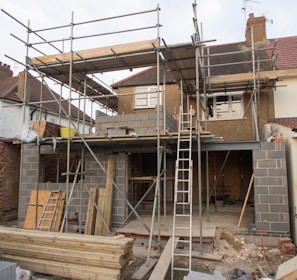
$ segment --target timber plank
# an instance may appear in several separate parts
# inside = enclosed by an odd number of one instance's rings
[[[74,234],[69,234],[53,232],[35,231],[23,229],[0,227],[0,250],[4,259],[15,262],[26,269],[46,274],[76,279],[119,279],[125,275],[129,269],[129,263],[133,256],[132,248],[134,239],[122,237],[118,239],[111,237],[94,236]]]
[[[102,215],[102,218],[97,213],[96,220],[95,230],[94,234],[96,235],[100,235],[104,236],[109,234],[104,224],[102,219],[103,218],[107,226],[110,228],[111,224],[112,207],[113,191],[113,184],[111,180],[109,179],[110,177],[113,181],[115,177],[116,166],[116,162],[112,159],[108,159],[107,166],[107,172],[108,176],[106,176],[106,183],[105,188],[99,188],[98,201],[97,205],[100,210]]]
[[[91,188],[90,191],[90,193],[92,197],[89,197],[87,212],[85,228],[84,233],[89,235],[93,235],[94,233],[95,224],[96,218],[96,213],[97,211],[94,204],[98,199],[98,188]]]
[[[75,250],[46,247],[37,246],[25,244],[13,243],[8,244],[6,243],[0,245],[0,251],[5,254],[15,255],[25,257],[29,257],[33,258],[46,260],[53,261],[65,262],[75,264],[81,264],[82,258],[88,265],[92,266],[112,268],[116,268],[120,269],[125,262],[121,255],[101,253],[99,252],[75,251]]]
[[[173,244],[173,237],[170,237],[159,259],[157,264],[154,269],[149,279],[150,280],[155,280],[164,279],[168,270],[169,266],[171,262],[172,248]],[[177,242],[174,243],[175,247],[177,246]]]
[[[84,279],[95,280],[106,280],[113,279],[120,280],[120,270],[116,269],[110,269],[99,267],[91,267],[80,265],[74,264],[76,265],[70,264],[45,260],[47,261],[42,260],[34,259],[26,257],[20,257],[7,254],[3,254],[2,256],[4,260],[15,262],[20,266],[25,269],[36,272],[44,274],[52,275],[80,280],[86,280]]]
[[[156,40],[146,40],[148,41],[143,41],[116,45],[103,47],[84,50],[77,51],[73,53],[72,62],[106,57],[114,57],[116,53],[116,55],[132,53],[137,52],[141,52],[150,50],[154,51],[154,44],[156,47]],[[48,65],[60,63],[58,62],[68,63],[70,62],[71,54],[72,53],[67,52],[63,53],[32,58],[32,63],[38,66],[43,66],[46,64]]]
[[[38,190],[40,191],[33,190],[31,193],[29,201],[26,215],[23,227],[25,229],[35,229],[38,223],[42,216],[43,211],[45,207],[49,197],[50,197],[51,191],[43,190]],[[60,192],[59,195],[60,201],[55,217],[55,221],[53,230],[57,232],[59,231],[64,206],[65,198],[65,192]],[[37,224],[36,221],[36,202],[37,204],[37,211],[38,209],[37,218]],[[50,224],[50,221],[47,221],[48,224],[44,224],[45,226]],[[38,195],[38,199],[37,201],[37,197]]]
[[[131,279],[134,280],[141,280],[152,270],[155,265],[157,261],[157,259],[150,259],[149,265],[148,266],[146,261],[134,274],[133,274]]]
[[[29,201],[26,215],[25,220],[23,226],[24,229],[35,229],[36,227],[36,203],[37,205],[38,212],[37,215],[37,221],[39,221],[46,203],[50,195],[50,191],[42,190],[38,190],[40,191],[33,190],[31,193]]]

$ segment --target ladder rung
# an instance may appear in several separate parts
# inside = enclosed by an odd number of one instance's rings
[[[176,226],[175,229],[190,229],[190,227],[188,227]]]
[[[188,268],[174,267],[173,268],[174,270],[185,271],[189,271],[189,269]]]
[[[181,243],[190,243],[190,240],[184,239],[179,239],[178,242]]]
[[[178,256],[189,257],[190,255],[191,254],[181,253],[175,253],[174,256]]]
[[[190,217],[190,214],[176,214],[176,216],[181,217]]]
[[[185,183],[190,181],[190,179],[177,179],[177,183]]]

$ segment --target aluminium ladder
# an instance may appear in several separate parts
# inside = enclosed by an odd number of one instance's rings
[[[60,200],[61,191],[51,191],[50,195],[43,210],[41,217],[37,226],[37,230],[48,231],[50,231],[54,229],[56,224],[57,214],[57,210],[58,210],[61,199]]]
[[[193,172],[192,151],[192,106],[188,113],[183,113],[181,106],[179,117],[178,137],[177,148],[177,156],[175,170],[174,196],[173,229],[172,235],[173,237],[172,255],[171,264],[171,280],[173,278],[174,271],[191,271],[192,255],[192,176]],[[184,257],[188,258],[188,263],[184,266],[182,266],[176,262],[176,257]],[[177,252],[176,243],[183,248],[184,253]]]

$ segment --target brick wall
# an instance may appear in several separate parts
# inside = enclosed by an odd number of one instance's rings
[[[18,203],[19,177],[20,163],[20,150],[19,146],[11,143],[0,141],[0,221],[5,221],[9,220],[16,219],[17,215]]]
[[[287,173],[286,168],[285,147],[285,143],[276,143],[272,142],[268,143],[263,142],[261,145],[261,149],[253,151],[254,184],[255,206],[255,227],[253,230],[257,232],[255,233],[273,236],[288,236],[290,233],[289,217],[288,196]]]

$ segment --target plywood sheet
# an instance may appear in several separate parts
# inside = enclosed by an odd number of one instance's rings
[[[36,229],[36,226],[39,222],[42,216],[44,209],[49,198],[51,193],[51,191],[43,190],[38,190],[40,191],[33,190],[30,197],[27,211],[26,216],[23,227],[25,229]],[[56,213],[55,218],[54,216],[55,222],[53,223],[53,227],[51,230],[55,231],[59,231],[60,226],[61,222],[62,216],[65,200],[65,192],[61,192],[60,191],[59,196],[60,201]],[[50,221],[47,221],[45,225],[50,225]],[[37,214],[36,211],[36,207],[37,209]],[[36,219],[37,217],[37,221],[36,223]],[[38,200],[37,198],[38,195]]]

